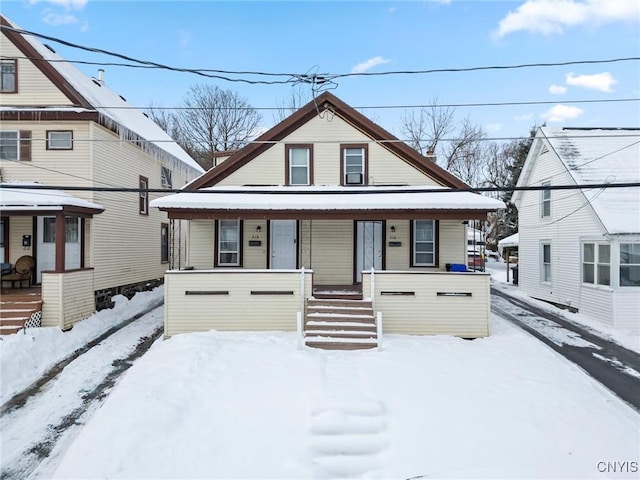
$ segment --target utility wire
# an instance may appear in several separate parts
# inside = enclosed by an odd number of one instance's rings
[[[640,57],[626,57],[596,60],[583,60],[547,63],[535,63],[508,65],[479,66],[455,68],[444,68],[421,70],[407,70],[401,71],[345,73],[341,74],[276,73],[201,69],[176,67],[152,61],[139,59],[127,55],[98,48],[86,46],[39,33],[2,25],[1,29],[48,40],[70,47],[82,50],[111,56],[152,68],[187,73],[234,82],[243,82],[252,84],[303,83],[310,83],[317,89],[323,89],[323,84],[334,84],[336,79],[342,78],[364,76],[414,75],[440,73],[452,73],[477,71],[500,70],[581,65],[606,64],[633,61],[639,61]],[[231,78],[225,75],[288,76],[286,80],[263,81],[259,80],[251,80],[240,78]]]

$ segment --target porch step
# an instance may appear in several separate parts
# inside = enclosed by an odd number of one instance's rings
[[[0,303],[0,335],[6,335],[16,333],[24,328],[32,318],[38,317],[38,313],[42,311],[42,301],[39,295],[4,295]]]
[[[360,300],[363,298],[361,289],[356,286],[318,286],[313,289],[313,297],[317,299],[337,299]]]
[[[311,347],[327,349],[354,349],[373,348],[377,346],[377,333],[376,322],[371,301],[346,299],[323,299],[313,298],[307,300],[307,306],[305,314],[305,344]]]

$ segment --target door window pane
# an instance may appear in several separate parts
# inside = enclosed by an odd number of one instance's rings
[[[79,232],[78,228],[79,221],[78,217],[66,217],[65,220],[66,226],[65,241],[69,243],[79,243]]]
[[[240,244],[239,240],[240,224],[238,220],[220,220],[218,224],[218,261],[219,265],[239,265],[239,252]]]
[[[55,217],[44,217],[43,220],[43,243],[55,243]]]
[[[413,261],[415,266],[435,266],[435,243],[434,238],[435,224],[434,220],[415,220],[413,223]]]

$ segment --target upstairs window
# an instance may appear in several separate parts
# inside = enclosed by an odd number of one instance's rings
[[[311,145],[306,146],[286,146],[286,185],[310,185],[313,183],[312,176],[312,154]]]
[[[47,150],[69,150],[73,149],[73,131],[47,131],[47,141],[46,146]]]
[[[610,285],[610,272],[611,268],[610,261],[610,245],[606,244],[588,243],[583,243],[582,262],[583,283],[603,285]]]
[[[172,187],[172,172],[169,168],[162,166],[161,169],[161,185],[163,188],[167,188],[171,189]]]
[[[147,177],[139,176],[139,213],[142,215],[148,215],[149,202],[148,195],[148,189],[149,183]]]
[[[19,158],[19,131],[0,131],[0,160],[8,160],[17,161]]]
[[[620,286],[631,286],[640,287],[640,243],[620,243]]]
[[[23,130],[19,131],[13,131],[5,130],[0,132],[0,160],[23,161],[31,161],[31,131],[27,131]]]
[[[341,145],[341,152],[342,176],[342,185],[348,186],[353,185],[366,185],[367,169],[367,150],[366,146],[354,145]]]
[[[15,60],[4,59],[0,61],[0,93],[17,93],[17,61]]]
[[[435,246],[436,232],[436,222],[433,220],[414,220],[412,228],[412,266],[436,266],[436,250]]]
[[[551,188],[544,188],[541,192],[541,218],[549,218],[551,215]],[[541,184],[544,187],[550,187],[551,183],[550,181],[546,181]]]

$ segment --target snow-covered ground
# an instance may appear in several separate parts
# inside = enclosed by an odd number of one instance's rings
[[[578,368],[523,331],[497,316],[492,317],[492,337],[470,341],[444,336],[429,337],[386,335],[383,350],[339,352],[297,348],[295,335],[281,332],[247,333],[210,332],[178,335],[168,340],[160,340],[128,370],[106,400],[80,430],[35,471],[31,478],[125,478],[130,479],[245,478],[412,478],[637,478],[640,443],[640,415]],[[100,312],[101,320],[89,319],[65,334],[34,331],[0,342],[3,399],[6,386],[16,384],[21,362],[37,352],[41,371],[50,361],[43,343],[51,343],[86,328],[85,338],[94,338],[122,314],[123,300],[113,310]],[[162,296],[161,288],[146,295],[147,299]],[[12,356],[13,367],[6,370],[4,361]]]

